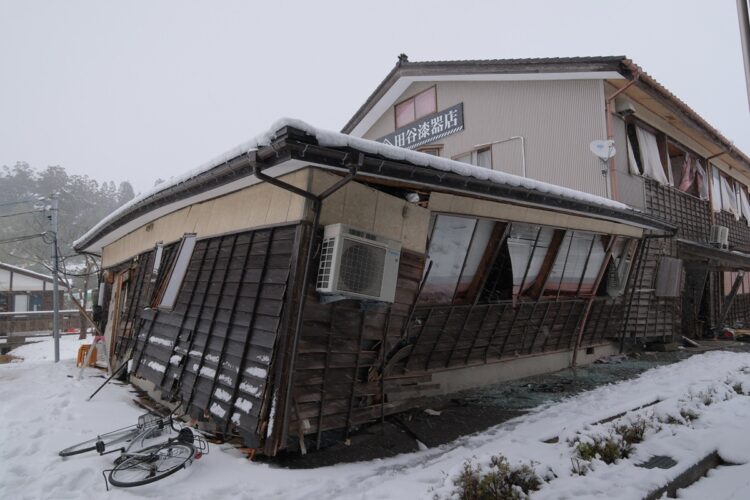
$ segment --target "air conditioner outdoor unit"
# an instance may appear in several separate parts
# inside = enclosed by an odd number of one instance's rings
[[[321,293],[375,301],[394,302],[401,248],[401,243],[342,224],[333,224],[325,227],[319,268],[316,286],[316,290]]]
[[[724,226],[716,225],[712,225],[710,233],[710,241],[711,245],[724,249],[728,248],[728,244],[729,228]]]

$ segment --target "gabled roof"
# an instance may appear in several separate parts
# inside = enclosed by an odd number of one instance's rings
[[[670,231],[675,229],[668,224],[636,211],[617,201],[535,180],[335,132],[318,129],[298,120],[286,118],[278,121],[267,131],[176,179],[164,183],[130,201],[105,218],[74,242],[74,248],[79,252],[101,247],[158,217],[189,205],[219,196],[248,185],[256,165],[262,163],[263,169],[295,160],[301,169],[306,165],[319,165],[345,171],[345,159],[362,154],[363,163],[359,170],[363,176],[396,178],[499,199],[511,200],[530,206],[554,206],[557,210],[627,223],[641,227]]]
[[[0,269],[4,269],[12,272],[22,274],[34,278],[52,283],[53,281],[52,276],[47,275],[39,273],[23,268],[6,263],[0,262]]]
[[[456,81],[526,79],[554,79],[597,78],[628,80],[637,79],[635,85],[666,105],[701,132],[720,145],[730,156],[739,161],[750,171],[750,157],[735,147],[733,143],[686,104],[633,62],[625,56],[606,56],[584,57],[435,61],[411,62],[402,54],[396,65],[343,128],[341,132],[362,135],[387,108],[393,105],[400,94],[414,81],[437,81],[441,80]]]

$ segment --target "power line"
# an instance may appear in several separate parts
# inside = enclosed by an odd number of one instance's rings
[[[19,201],[11,202],[0,203],[0,206],[8,206],[22,204],[34,203],[38,201],[40,201],[36,199],[32,199],[34,200],[23,200]]]
[[[14,213],[8,214],[0,214],[0,218],[10,217],[15,216],[27,214],[37,213],[41,213],[43,211],[39,210],[33,210],[31,211],[27,211]]]
[[[26,235],[18,237],[0,240],[0,244],[11,243],[13,243],[32,239],[42,237],[44,236],[44,232],[39,234],[31,235]]]

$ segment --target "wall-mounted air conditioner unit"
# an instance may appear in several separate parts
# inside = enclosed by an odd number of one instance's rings
[[[333,224],[325,227],[316,288],[319,293],[369,300],[388,302],[394,302],[401,248],[401,243],[342,224]]]
[[[710,233],[710,244],[717,247],[721,248],[726,249],[728,248],[728,244],[729,228],[724,226],[712,225]]]

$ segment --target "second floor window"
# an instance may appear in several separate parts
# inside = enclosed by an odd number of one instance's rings
[[[395,125],[396,129],[400,128],[418,119],[431,114],[437,111],[436,93],[436,89],[434,86],[400,103],[395,106]]]
[[[463,154],[453,158],[457,161],[488,168],[492,168],[492,160],[491,149],[488,147]]]

